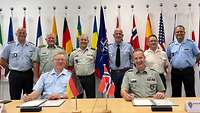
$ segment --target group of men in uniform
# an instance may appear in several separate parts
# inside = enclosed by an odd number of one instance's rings
[[[149,50],[145,51],[138,49],[133,50],[132,46],[128,43],[123,41],[123,31],[119,28],[115,28],[113,36],[115,42],[108,45],[109,55],[110,61],[111,77],[115,85],[115,97],[118,98],[122,97],[129,101],[135,97],[145,97],[164,98],[166,89],[165,76],[171,62],[172,68],[172,97],[181,96],[181,84],[184,83],[186,92],[186,96],[195,96],[194,83],[194,72],[193,67],[195,63],[199,61],[200,57],[199,50],[192,40],[188,39],[185,39],[185,28],[180,25],[176,27],[176,40],[171,43],[167,49],[166,53],[159,49],[157,36],[153,35],[149,37]],[[53,57],[59,52],[65,53],[65,69],[68,65],[74,67],[74,72],[79,79],[87,98],[96,98],[95,89],[95,70],[96,50],[88,47],[89,40],[87,35],[81,35],[79,43],[80,47],[74,50],[70,55],[66,55],[65,51],[60,47],[55,44],[55,34],[48,34],[46,38],[47,45],[40,46],[39,48],[35,48],[33,44],[26,41],[26,30],[23,28],[19,28],[16,33],[17,41],[10,42],[4,49],[1,55],[0,64],[1,66],[10,68],[9,82],[11,99],[20,99],[22,91],[28,94],[32,92],[33,84],[33,76],[38,77],[42,74],[46,74],[55,68],[53,61]],[[77,97],[83,98],[83,93]]]

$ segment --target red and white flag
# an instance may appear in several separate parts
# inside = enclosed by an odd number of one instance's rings
[[[136,27],[135,18],[133,14],[133,23],[132,34],[130,39],[130,43],[134,49],[140,48],[139,40]]]
[[[115,86],[111,79],[111,77],[106,67],[106,65],[104,65],[104,75],[103,75],[99,85],[98,90],[100,93],[104,93],[109,96],[113,96],[115,91]]]

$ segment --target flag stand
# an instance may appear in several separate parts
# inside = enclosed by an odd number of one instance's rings
[[[106,109],[103,110],[102,113],[111,113],[111,110],[108,109],[107,100],[108,100],[108,96],[106,94]]]
[[[80,109],[79,111],[78,109],[77,100],[77,96],[75,96],[75,110],[71,112],[74,113],[81,113]]]

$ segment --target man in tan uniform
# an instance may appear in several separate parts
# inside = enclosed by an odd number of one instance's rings
[[[96,51],[87,47],[89,40],[87,35],[81,35],[79,44],[80,46],[80,47],[72,52],[69,58],[69,64],[70,66],[74,66],[74,69],[77,76],[80,80],[82,86],[85,91],[87,99],[88,98],[95,98],[95,67]],[[83,98],[83,94],[82,94],[77,97],[82,98]]]
[[[50,71],[53,69],[53,64],[52,60],[54,55],[60,52],[64,52],[65,53],[64,49],[63,49],[60,47],[56,45],[55,44],[55,35],[53,34],[48,34],[45,40],[46,40],[47,44],[48,45],[45,45],[39,46],[35,52],[32,58],[32,60],[34,64],[34,72],[35,78],[37,75],[37,77],[42,74]],[[67,55],[65,56],[67,57]],[[65,59],[67,60],[67,58]]]
[[[133,99],[135,97],[151,97],[159,99],[161,99],[165,97],[165,89],[163,84],[160,78],[159,73],[145,66],[145,58],[143,50],[139,49],[135,49],[133,54],[133,58],[136,68],[128,70],[125,74],[123,80],[121,88],[121,94],[124,99],[129,101]]]

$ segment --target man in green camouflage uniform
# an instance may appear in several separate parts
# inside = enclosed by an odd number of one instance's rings
[[[163,99],[165,96],[165,89],[158,72],[149,68],[145,66],[145,58],[143,50],[139,49],[135,49],[133,54],[133,58],[136,68],[128,70],[125,74],[125,76],[124,76],[121,88],[121,95],[124,99],[129,101],[133,99],[134,97],[138,98],[139,97],[151,97],[159,99]]]
[[[38,47],[40,48],[37,48],[32,58],[32,60],[34,64],[34,73],[35,77],[39,77],[39,75],[40,75],[47,72],[51,71],[53,68],[53,64],[52,60],[54,55],[57,53],[62,52],[66,52],[62,48],[56,45],[55,44],[55,35],[53,34],[48,34],[45,40],[46,40],[47,44],[48,45],[42,45]],[[67,55],[66,56],[67,58]],[[66,62],[67,64],[67,61]]]

